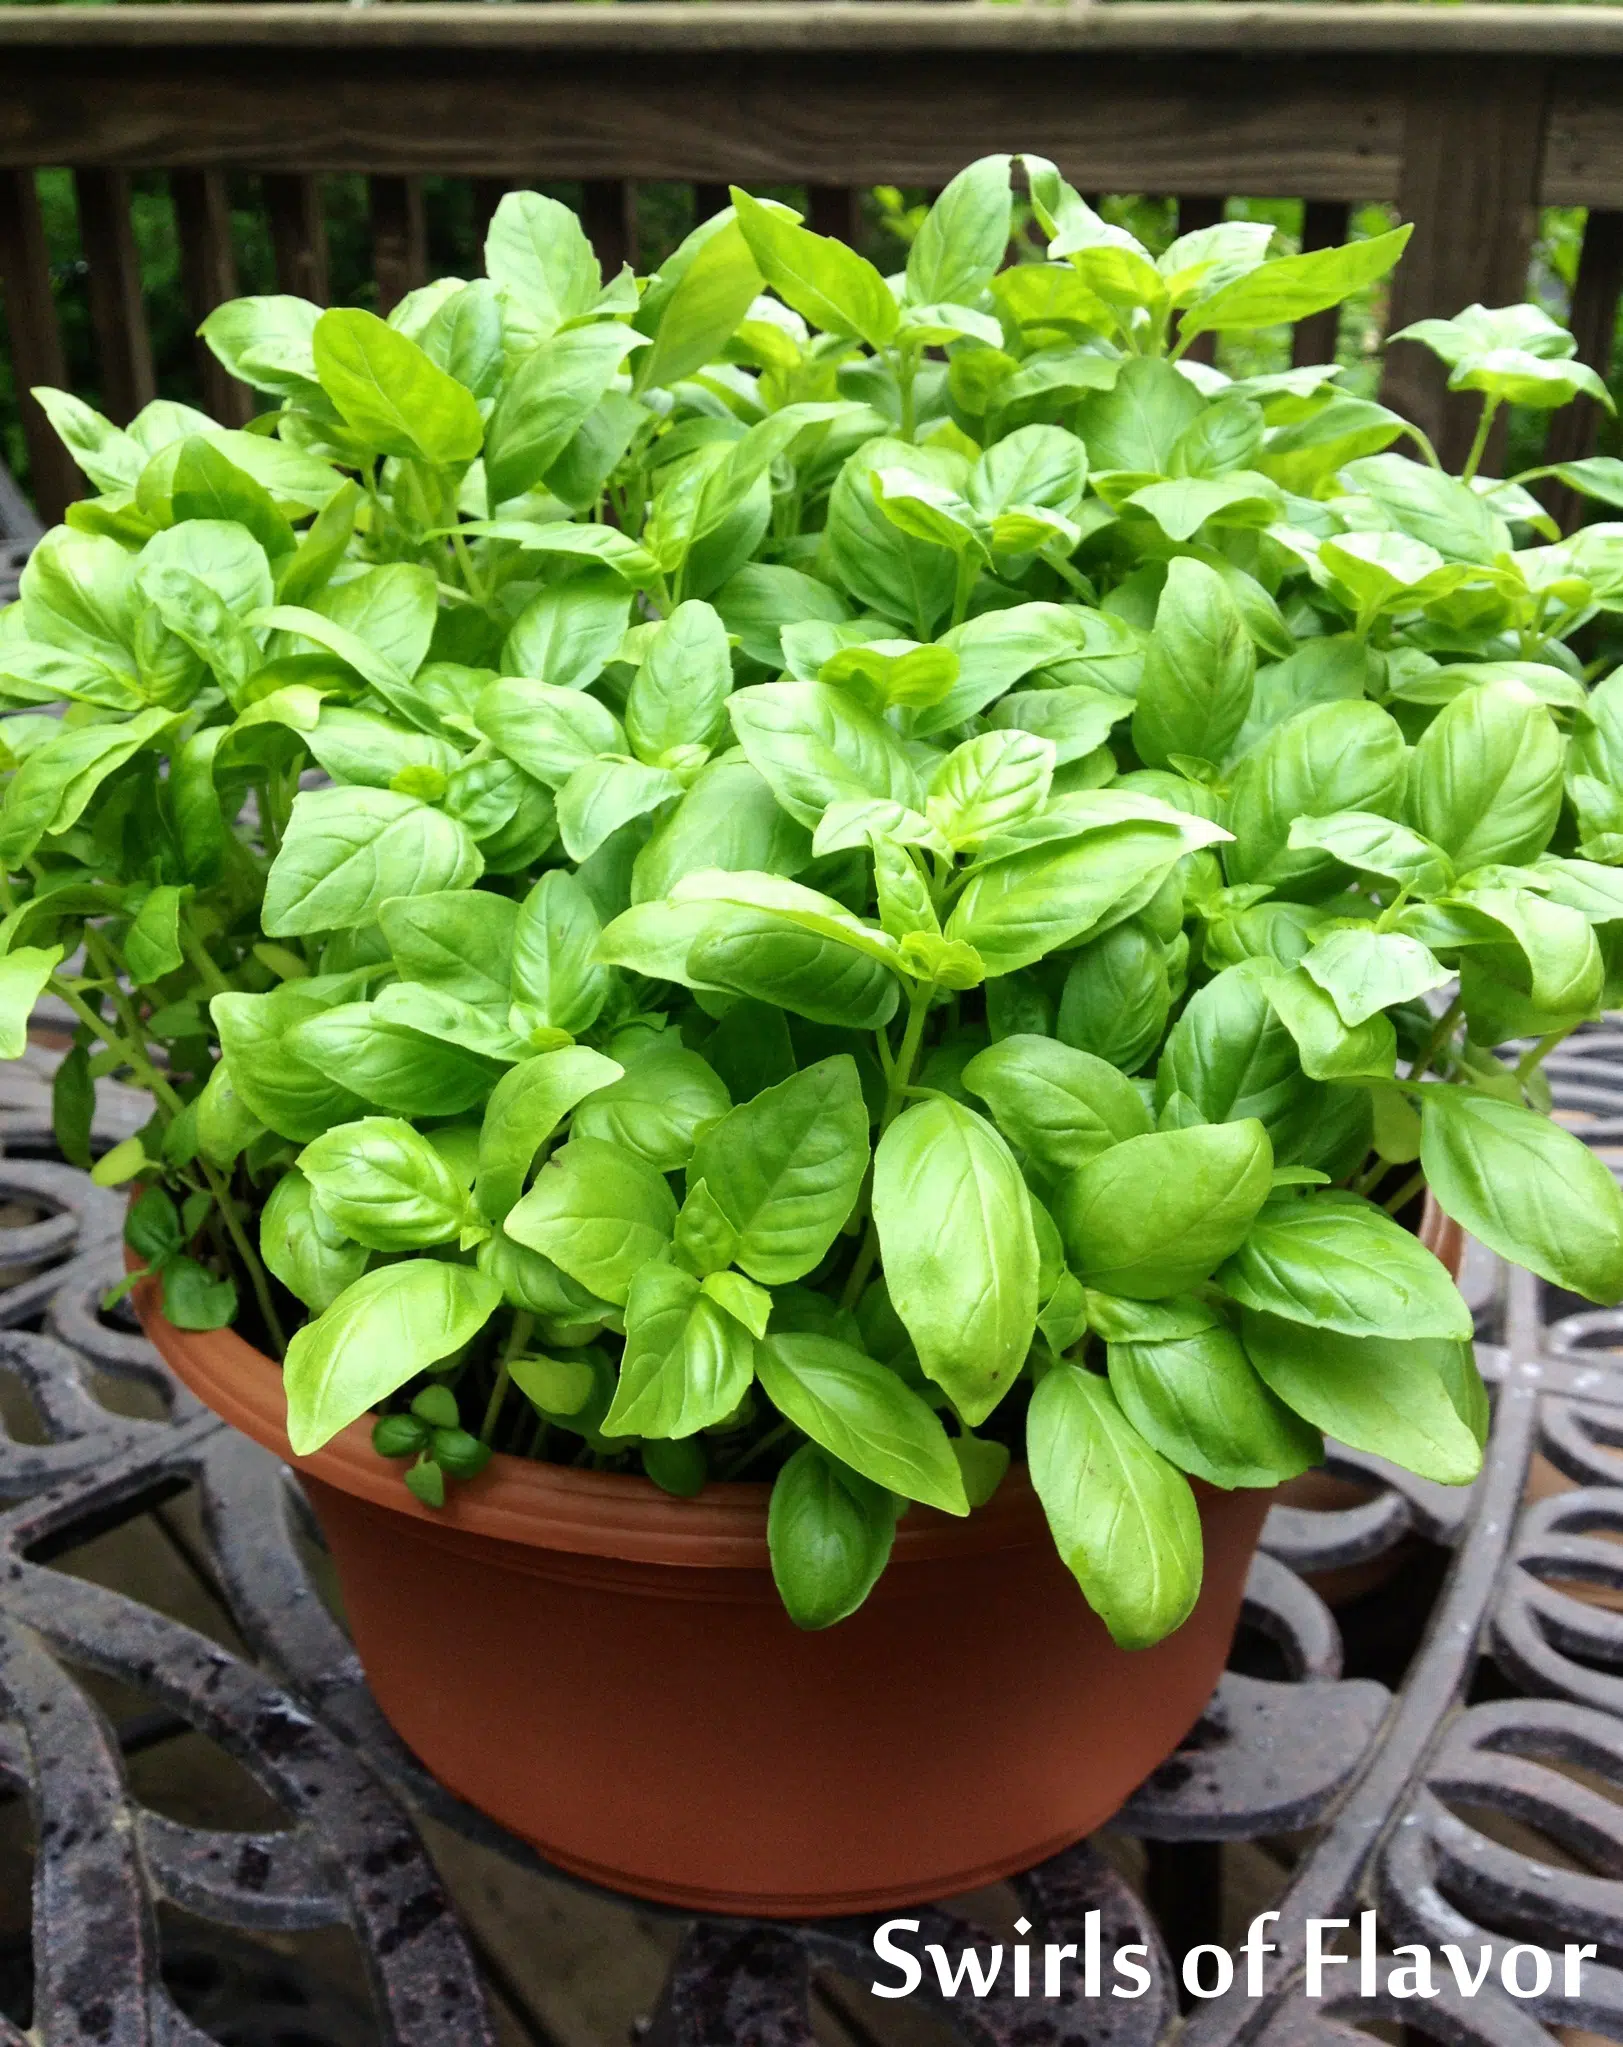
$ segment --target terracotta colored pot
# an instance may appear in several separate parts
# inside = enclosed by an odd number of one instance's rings
[[[501,1456],[436,1512],[417,1505],[357,1422],[311,1459],[290,1455],[278,1368],[231,1332],[183,1333],[164,1321],[151,1282],[135,1294],[145,1329],[175,1372],[210,1408],[297,1469],[330,1545],[361,1662],[386,1717],[440,1781],[569,1870],[636,1895],[709,1911],[795,1916],[871,1910],[949,1896],[1029,1866],[1101,1825],[1198,1720],[1225,1662],[1269,1492],[1224,1493],[1197,1484],[1207,1561],[1197,1610],[1173,1637],[1140,1653],[1117,1650],[1058,1559],[1024,1469],[1014,1469],[991,1504],[963,1522],[916,1506],[900,1525],[890,1566],[859,1613],[824,1633],[802,1634],[785,1617],[771,1578],[765,1537],[767,1484],[716,1484],[696,1501],[675,1500],[639,1477],[593,1474]]]

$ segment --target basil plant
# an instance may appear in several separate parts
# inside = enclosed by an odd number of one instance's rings
[[[101,1183],[138,1182],[126,1239],[176,1325],[238,1328],[284,1360],[291,1443],[307,1456],[360,1416],[427,1506],[499,1451],[649,1479],[678,1496],[726,1479],[770,1480],[770,1556],[789,1614],[820,1628],[863,1602],[912,1503],[965,1516],[1024,1458],[1062,1556],[1120,1644],[1151,1644],[1188,1615],[1202,1578],[1196,1483],[1270,1488],[1322,1459],[1324,1434],[1446,1484],[1472,1478],[1489,1418],[1463,1299],[1411,1230],[1423,1188],[1485,1244],[1590,1300],[1623,1298],[1623,1205],[1604,1166],[1549,1118],[1544,1054],[1623,993],[1623,674],[1607,658],[1623,608],[1623,523],[1561,535],[1524,484],[1476,474],[1496,409],[1606,393],[1537,311],[1481,308],[1410,330],[1484,406],[1467,474],[1447,475],[1418,431],[1320,367],[1230,381],[1189,345],[1319,313],[1388,272],[1405,233],[1276,258],[1266,225],[1226,221],[1152,254],[1032,157],[1019,170],[1046,252],[1011,238],[1011,160],[989,157],[946,187],[894,277],[741,190],[652,276],[604,278],[572,212],[530,192],[501,201],[480,280],[440,279],[381,318],[276,295],[224,305],[202,331],[266,407],[245,431],[160,400],[120,430],[65,392],[38,394],[94,489],[39,546],[1,620],[0,1029],[13,1056],[43,990],[77,1019],[54,1089],[60,1148],[88,1165],[93,1082],[116,1072],[151,1092],[151,1123],[95,1165]],[[1589,461],[1560,476],[1623,505],[1623,464]]]

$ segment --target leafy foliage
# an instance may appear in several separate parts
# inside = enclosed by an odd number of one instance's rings
[[[63,1149],[86,1156],[90,1082],[123,1070],[152,1092],[152,1123],[94,1168],[104,1183],[141,1179],[127,1238],[186,1327],[239,1326],[285,1358],[291,1438],[307,1454],[364,1415],[425,1508],[501,1450],[632,1471],[683,1497],[734,1475],[773,1478],[772,1567],[795,1620],[828,1626],[861,1604],[914,1506],[962,1516],[992,1496],[1020,1451],[1067,1565],[1121,1643],[1145,1645],[1180,1624],[1200,1590],[1200,1521],[1191,1484],[1271,1486],[1319,1457],[1323,1430],[1447,1483],[1476,1470],[1486,1411],[1462,1301],[1401,1217],[1424,1186],[1483,1240],[1591,1299],[1623,1298],[1623,1204],[1608,1173],[1544,1114],[1543,1052],[1623,991],[1623,687],[1588,650],[1623,603],[1623,527],[1598,523],[1563,542],[1520,482],[1445,476],[1414,429],[1317,368],[1233,380],[1189,358],[1193,340],[1310,316],[1380,281],[1404,234],[1274,259],[1266,222],[1231,220],[1152,250],[1032,158],[973,164],[915,221],[897,277],[743,192],[647,278],[605,278],[569,209],[534,193],[501,202],[480,280],[442,279],[380,318],[263,295],[220,309],[205,338],[267,401],[248,432],[161,401],[121,431],[66,392],[42,398],[96,491],[42,542],[1,625],[0,1030],[13,1057],[42,987],[70,1003],[80,1028],[55,1093]],[[1591,389],[1559,329],[1534,309],[1472,310],[1413,332],[1492,413]],[[1048,258],[1003,268],[1019,186]],[[1623,497],[1604,463],[1563,472],[1605,502]]]

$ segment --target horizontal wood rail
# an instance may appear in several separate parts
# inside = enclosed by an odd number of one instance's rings
[[[385,306],[427,274],[419,180],[432,173],[470,178],[482,218],[511,183],[582,180],[582,211],[603,256],[616,261],[632,246],[634,186],[644,180],[692,183],[702,218],[729,183],[802,186],[824,231],[848,231],[852,189],[878,182],[935,188],[974,155],[1024,147],[1053,157],[1082,191],[1175,193],[1194,220],[1230,195],[1304,200],[1304,242],[1317,247],[1344,233],[1348,203],[1386,201],[1416,228],[1392,295],[1389,324],[1522,297],[1540,205],[1591,208],[1573,316],[1583,353],[1604,372],[1623,276],[1623,8],[1554,5],[1253,4],[1240,0],[636,0],[481,5],[248,0],[250,4],[0,8],[0,283],[18,383],[57,382],[62,356],[32,171],[73,168],[92,313],[109,405],[124,415],[150,393],[152,376],[128,231],[129,173],[169,172],[193,316],[235,287],[226,173],[257,173],[282,288],[323,299],[329,272],[319,177],[357,171],[370,177],[374,274]],[[1459,459],[1472,411],[1446,396],[1430,359],[1400,347],[1387,364],[1387,394]],[[76,482],[32,406],[25,415],[36,498],[54,517]],[[234,419],[252,402],[211,364],[204,377],[208,402]],[[1559,453],[1579,453],[1595,423],[1575,415],[1554,428]],[[1323,320],[1297,334],[1298,360],[1334,345]]]

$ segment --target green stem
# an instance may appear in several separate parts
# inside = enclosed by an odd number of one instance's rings
[[[1456,997],[1438,1021],[1430,1039],[1411,1067],[1407,1078],[1412,1081],[1422,1078],[1454,1031],[1463,1012],[1463,997]]]
[[[912,990],[908,1017],[900,1047],[887,1078],[886,1096],[879,1127],[880,1140],[901,1111],[917,1060],[935,984],[920,982]],[[870,1216],[864,1238],[841,1295],[841,1309],[851,1310],[860,1298],[879,1255],[878,1229]]]
[[[1539,1039],[1518,1061],[1515,1071],[1517,1079],[1524,1087],[1550,1052],[1560,1045],[1571,1033],[1575,1026],[1569,1026],[1563,1029],[1549,1033]]]
[[[1426,1186],[1425,1171],[1418,1169],[1381,1205],[1387,1214],[1395,1216],[1415,1198]]]
[[[950,628],[956,628],[964,622],[978,572],[978,566],[971,551],[966,548],[957,558],[955,594]]]
[[[206,986],[214,993],[231,993],[231,986],[209,954],[203,941],[188,919],[182,917],[180,937],[183,949]]]
[[[511,1362],[528,1341],[533,1328],[533,1316],[526,1312],[517,1311],[503,1351],[497,1375],[479,1431],[479,1440],[488,1446],[492,1442],[502,1406],[511,1383]]]
[[[1475,436],[1461,475],[1461,480],[1468,484],[1475,475],[1486,449],[1491,429],[1502,402],[1497,396],[1490,395],[1485,400]]]
[[[453,548],[469,595],[479,604],[483,605],[486,601],[486,592],[472,560],[471,551],[464,536],[459,527],[453,527],[451,534]]]
[[[715,1475],[721,1480],[733,1479],[788,1437],[796,1426],[787,1420],[780,1423],[731,1463]]]
[[[900,401],[899,438],[907,442],[914,441],[916,430],[915,395],[914,391],[917,363],[912,351],[904,348],[899,352],[897,373]]]
[[[221,1214],[237,1254],[247,1272],[268,1335],[279,1359],[285,1355],[287,1342],[271,1295],[267,1273],[248,1235],[240,1212],[227,1182],[214,1166],[200,1156],[198,1161]]]

